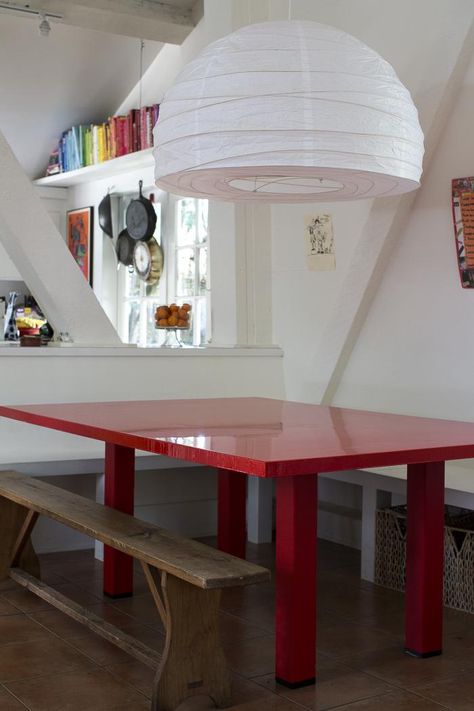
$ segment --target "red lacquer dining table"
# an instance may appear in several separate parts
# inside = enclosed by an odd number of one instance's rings
[[[245,554],[246,530],[246,476],[276,479],[276,678],[286,686],[296,687],[315,682],[316,627],[317,477],[319,473],[389,465],[407,464],[407,547],[405,649],[414,656],[425,657],[442,653],[444,492],[444,460],[474,457],[474,423],[407,416],[257,398],[223,398],[215,399],[164,400],[0,406],[0,416],[105,442],[105,504],[133,514],[135,449],[215,467],[218,471],[218,544],[221,549],[243,558]],[[104,592],[112,597],[132,594],[132,559],[108,548],[104,555]]]

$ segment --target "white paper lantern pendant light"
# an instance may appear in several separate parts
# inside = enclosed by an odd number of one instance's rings
[[[335,28],[313,22],[290,20],[249,25],[211,44],[182,70],[160,105],[160,117],[154,132],[155,143],[156,185],[174,194],[230,201],[301,202],[348,200],[400,194],[418,188],[422,168],[423,138],[416,109],[408,91],[400,82],[391,66],[374,51],[355,38]]]

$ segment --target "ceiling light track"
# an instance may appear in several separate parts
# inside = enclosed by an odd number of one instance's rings
[[[0,2],[0,10],[5,10],[10,11],[14,13],[20,13],[27,14],[33,16],[38,17],[40,10],[32,8],[29,4],[23,4],[4,2]],[[46,9],[41,11],[43,17],[47,19],[60,20],[64,19],[62,15],[57,13],[47,11]]]

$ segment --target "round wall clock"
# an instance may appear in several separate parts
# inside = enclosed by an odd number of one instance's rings
[[[133,263],[139,278],[149,284],[157,284],[160,278],[163,270],[164,258],[162,248],[153,237],[147,241],[137,241],[134,249],[133,258]]]

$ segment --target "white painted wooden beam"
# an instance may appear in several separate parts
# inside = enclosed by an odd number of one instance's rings
[[[33,186],[21,167],[0,131],[0,239],[5,250],[43,310],[56,332],[68,332],[75,344],[121,345],[121,341],[69,251],[62,237],[44,207]]]
[[[315,358],[311,360],[310,367],[314,389],[310,396],[313,401],[328,404],[332,401],[343,376],[344,371],[376,294],[394,247],[403,231],[411,211],[417,200],[419,191],[397,198],[375,199],[364,228],[338,299],[333,308]],[[425,121],[425,147],[424,174],[428,172],[430,164],[450,115],[473,53],[474,45],[474,10],[473,18],[459,47],[458,55],[445,82],[445,87],[437,106],[429,119]],[[428,86],[433,73],[433,67],[429,62],[426,68]]]
[[[170,0],[163,2],[152,0],[89,0],[29,0],[25,2],[14,0],[2,0],[0,4],[0,12],[14,12],[19,15],[34,18],[31,12],[45,11],[50,23],[61,22],[73,26],[110,33],[174,44],[181,44],[198,22],[203,12],[203,0]],[[5,5],[12,9],[5,9]]]
[[[272,320],[271,257],[272,252],[271,231],[271,205],[239,203],[235,207],[235,221],[237,309],[237,344],[268,345],[272,343]]]

